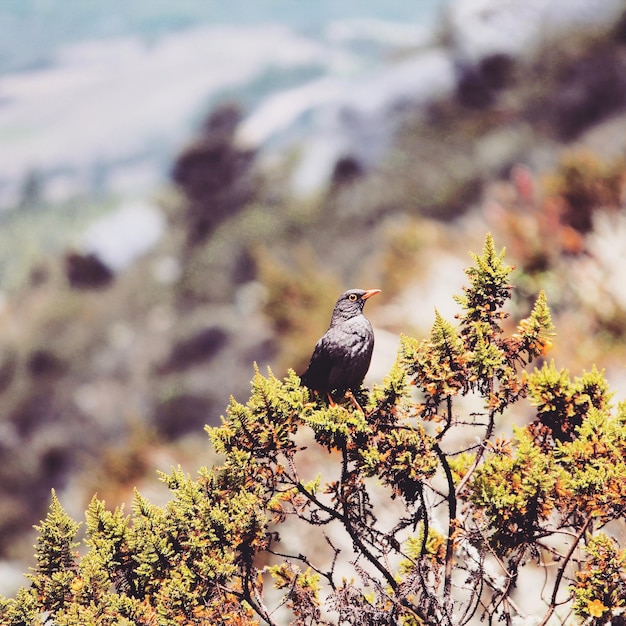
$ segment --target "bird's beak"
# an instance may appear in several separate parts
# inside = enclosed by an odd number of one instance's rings
[[[363,296],[360,299],[365,300],[379,293],[381,293],[381,289],[370,289],[372,290],[367,290]]]

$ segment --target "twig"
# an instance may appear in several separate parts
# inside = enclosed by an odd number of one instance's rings
[[[560,585],[566,569],[573,555],[592,520],[592,516],[590,513],[576,536],[557,573],[548,612],[538,626],[545,626],[552,615],[558,604],[557,601],[557,597]]]
[[[302,483],[297,483],[298,491],[311,500],[314,504],[337,520],[341,522],[355,545],[372,565],[384,576],[390,586],[395,590],[397,587],[397,583],[391,573],[386,570],[368,549],[361,540],[354,529],[347,515],[327,506],[306,489]]]
[[[456,496],[460,494],[467,483],[480,463],[485,451],[485,445],[481,445],[479,448],[473,463],[470,468],[463,477],[456,488]],[[493,409],[489,413],[489,421],[484,439],[485,442],[491,438],[495,425],[495,415]]]
[[[297,555],[278,552],[268,548],[268,553],[283,559],[300,561],[308,567],[326,579],[333,590],[336,588],[332,577],[337,556],[336,553],[329,572],[325,571],[315,566],[309,559],[309,558],[302,554]],[[335,549],[331,543],[331,548]]]
[[[446,399],[447,410],[446,423],[444,427],[438,434],[436,438],[439,442],[450,428],[452,425],[452,396],[448,395]]]

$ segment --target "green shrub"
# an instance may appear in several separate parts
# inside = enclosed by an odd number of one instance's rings
[[[548,363],[528,374],[524,366],[543,357],[552,345],[553,331],[545,296],[540,294],[531,313],[510,336],[505,332],[512,267],[506,265],[488,235],[482,255],[475,255],[464,292],[457,299],[461,308],[456,327],[437,314],[430,337],[421,341],[402,336],[397,362],[381,384],[355,394],[362,411],[352,402],[330,407],[313,399],[292,371],[282,380],[256,372],[247,404],[232,400],[221,426],[206,429],[222,464],[199,470],[195,479],[176,469],[161,477],[173,494],[165,507],[154,506],[137,493],[130,515],[119,509],[111,512],[95,497],[87,512],[83,556],[75,551],[78,525],[66,515],[54,493],[49,514],[38,528],[37,563],[29,577],[32,584],[13,599],[0,599],[1,624],[161,625],[194,624],[440,624],[456,626],[480,619],[510,624],[532,612],[540,623],[563,623],[574,613],[582,623],[604,624],[622,612],[626,601],[625,552],[609,534],[608,523],[620,524],[626,503],[626,405],[614,407],[603,375],[595,369],[572,382],[567,372]],[[533,423],[515,428],[511,441],[497,435],[513,405],[528,396],[536,413]],[[523,590],[525,605],[515,594],[518,578],[535,567],[546,577],[542,590]],[[480,410],[465,403],[467,396],[479,399]]]

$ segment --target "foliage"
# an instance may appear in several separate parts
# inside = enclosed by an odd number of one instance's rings
[[[555,169],[539,177],[524,165],[517,165],[512,168],[509,181],[503,182],[499,188],[494,187],[488,197],[489,205],[487,209],[493,229],[507,240],[527,281],[538,275],[546,277],[551,272],[560,278],[568,274],[567,264],[571,264],[572,258],[582,258],[591,251],[588,239],[594,236],[602,219],[615,217],[621,209],[626,185],[626,161],[623,157],[603,159],[590,152],[578,149],[565,151],[561,156]],[[560,307],[568,304],[559,302]]]
[[[255,371],[250,399],[245,405],[232,399],[221,426],[206,429],[222,463],[190,477],[179,468],[161,476],[173,495],[165,507],[154,506],[137,492],[130,515],[95,498],[87,510],[83,556],[75,552],[78,525],[67,516],[54,493],[49,514],[38,528],[37,565],[29,576],[31,584],[12,599],[0,599],[1,624],[163,625],[190,624],[441,624],[453,626],[479,621],[511,623],[535,615],[537,624],[562,623],[573,615],[582,623],[605,624],[622,613],[626,600],[625,551],[615,540],[626,506],[626,403],[614,407],[603,374],[594,368],[575,380],[551,363],[529,373],[523,368],[546,354],[552,345],[553,329],[545,296],[541,293],[530,313],[511,334],[505,306],[511,295],[511,271],[489,236],[467,273],[469,284],[457,300],[461,308],[456,327],[437,313],[430,336],[421,341],[403,335],[396,363],[383,382],[334,407],[313,399],[292,371],[283,380]],[[531,424],[514,428],[512,440],[496,434],[512,407],[528,397],[536,415]],[[543,588],[516,595],[516,584],[525,571],[546,576]]]
[[[625,180],[625,164],[622,158],[610,163],[601,161],[594,153],[576,152],[565,155],[557,171],[547,182],[548,191],[562,201],[562,220],[583,234],[592,230],[592,212],[600,207],[616,207],[621,205],[621,196]]]

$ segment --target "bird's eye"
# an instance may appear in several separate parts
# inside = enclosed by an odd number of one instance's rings
[[[349,293],[348,299],[353,302],[357,300],[358,298],[357,294],[353,293],[351,293],[350,295]]]

